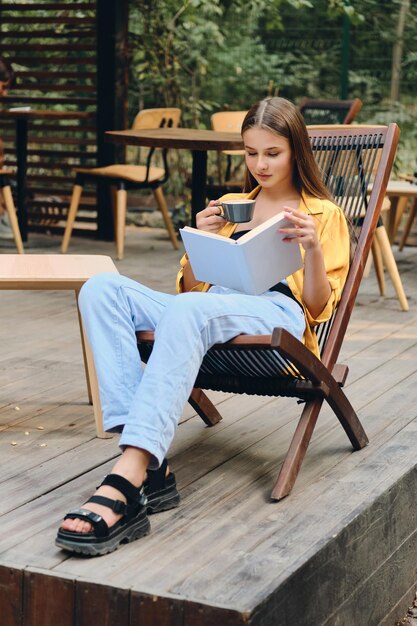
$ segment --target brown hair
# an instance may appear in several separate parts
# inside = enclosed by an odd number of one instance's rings
[[[295,106],[289,101],[280,97],[269,97],[258,102],[251,107],[244,119],[241,130],[242,136],[246,130],[253,128],[259,128],[267,130],[277,135],[284,137],[289,141],[294,159],[293,182],[300,194],[303,190],[312,196],[333,200],[323,181],[318,167],[313,155],[307,130],[303,117]],[[248,192],[255,188],[258,184],[246,167],[246,173],[244,191]]]

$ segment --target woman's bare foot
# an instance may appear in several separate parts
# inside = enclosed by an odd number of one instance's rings
[[[146,470],[148,466],[150,458],[150,454],[144,450],[131,447],[126,447],[122,455],[116,463],[111,473],[121,475],[137,487],[143,484],[146,477]],[[109,527],[113,526],[122,516],[116,513],[106,506],[91,502],[87,502],[83,508],[98,514],[102,517]],[[61,528],[70,532],[87,533],[91,532],[92,528],[91,524],[83,520],[78,519],[67,519],[62,522]],[[98,488],[94,495],[101,495],[109,498],[126,502],[126,498],[116,489],[107,485]]]

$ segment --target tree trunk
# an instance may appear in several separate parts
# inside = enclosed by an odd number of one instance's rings
[[[392,102],[396,102],[399,101],[400,89],[401,66],[403,47],[403,36],[407,14],[410,7],[410,0],[402,0],[400,8],[396,30],[396,36],[393,47],[392,60],[392,65],[391,86],[390,97]]]

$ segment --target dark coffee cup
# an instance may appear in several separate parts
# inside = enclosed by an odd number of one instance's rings
[[[242,223],[250,221],[253,216],[255,205],[255,199],[243,199],[241,200],[226,200],[215,203],[221,208],[221,217],[228,221],[236,223]]]

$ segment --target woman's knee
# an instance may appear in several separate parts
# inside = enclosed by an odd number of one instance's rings
[[[166,308],[164,318],[172,321],[176,320],[189,323],[193,320],[200,321],[208,315],[208,305],[207,294],[197,293],[183,293],[185,294],[180,294],[173,298]]]
[[[96,305],[102,306],[103,302],[120,287],[122,277],[116,273],[101,273],[92,277],[86,281],[80,291],[78,301],[81,312],[87,308]]]

